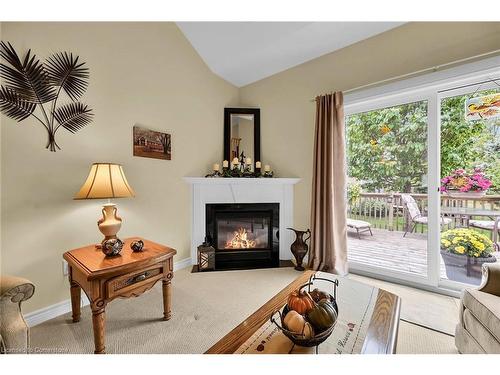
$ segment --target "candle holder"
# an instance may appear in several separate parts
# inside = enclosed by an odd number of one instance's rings
[[[243,177],[254,177],[254,174],[251,169],[251,165],[247,164],[245,167],[244,171],[243,172]]]
[[[274,176],[274,172],[270,170],[270,166],[266,164],[264,170],[256,165],[260,165],[260,161],[256,163],[254,169],[250,158],[245,158],[239,158],[241,159],[235,158],[233,159],[230,164],[225,160],[222,165],[222,170],[219,171],[218,164],[214,164],[214,169],[212,173],[205,175],[206,178],[260,178],[264,177],[267,178],[271,178]]]
[[[241,170],[238,165],[238,167],[236,167],[231,170],[231,174],[230,177],[239,178],[237,177],[242,177],[243,174]]]
[[[220,169],[220,165],[217,163],[216,162],[213,166],[213,172],[210,174],[208,174],[204,177],[219,177],[221,176]]]
[[[219,171],[213,171],[213,173],[209,174],[206,175],[205,178],[212,178],[221,177],[221,175]]]

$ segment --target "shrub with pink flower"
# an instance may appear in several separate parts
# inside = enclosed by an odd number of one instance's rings
[[[464,169],[458,169],[448,176],[441,179],[441,184],[440,191],[444,192],[452,190],[453,191],[467,192],[471,191],[476,192],[486,191],[491,187],[492,183],[485,175],[480,168],[475,168],[471,173],[467,173]]]

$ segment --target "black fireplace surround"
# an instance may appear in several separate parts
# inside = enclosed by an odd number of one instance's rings
[[[208,242],[215,248],[215,270],[234,269],[268,268],[279,266],[279,203],[238,203],[236,204],[206,204],[206,234]]]

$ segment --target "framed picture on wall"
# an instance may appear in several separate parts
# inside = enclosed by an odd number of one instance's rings
[[[153,130],[140,126],[136,125],[133,128],[133,155],[135,156],[159,159],[167,160],[171,160],[171,134],[170,134]]]

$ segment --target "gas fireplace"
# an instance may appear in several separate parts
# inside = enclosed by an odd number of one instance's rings
[[[262,268],[279,266],[279,203],[242,203],[240,204],[206,204],[206,235],[209,242],[215,249],[215,269],[224,269]]]

